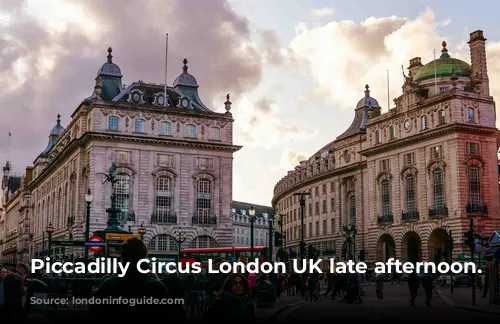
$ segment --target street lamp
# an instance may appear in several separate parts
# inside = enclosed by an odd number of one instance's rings
[[[46,228],[46,231],[48,235],[48,257],[51,258],[51,247],[52,233],[54,232],[54,228],[52,224],[50,222],[49,224]]]
[[[179,229],[172,234],[172,235],[177,244],[178,248],[178,262],[180,262],[181,252],[181,244],[187,240],[187,235],[186,233],[182,233],[182,229],[181,228],[177,228]]]
[[[142,241],[146,232],[146,228],[144,228],[144,224],[142,222],[140,226],[138,229],[138,234],[140,234],[141,238]]]
[[[301,217],[301,228],[300,235],[301,233],[300,249],[301,259],[305,259],[305,244],[306,246],[304,239],[304,223],[305,203],[305,196],[310,196],[310,192],[299,192],[301,193],[296,193],[292,194],[295,196],[299,196],[300,197]]]
[[[348,257],[351,261],[352,260],[354,259],[355,249],[355,237],[357,233],[357,229],[356,229],[355,225],[350,224],[346,226],[344,226],[343,230],[344,234],[343,234],[346,239],[348,243]]]
[[[90,232],[90,210],[91,204],[93,200],[93,195],[91,191],[90,187],[89,187],[86,194],[85,193],[86,211],[86,215],[85,236],[85,241],[87,242],[89,238]],[[85,247],[84,255],[85,261],[86,262],[88,262],[88,249],[89,248]]]
[[[254,258],[254,228],[255,214],[255,210],[253,206],[251,206],[249,210],[250,221],[251,227],[250,236],[251,234],[251,260],[249,261],[253,262],[255,261]]]
[[[448,259],[448,263],[451,265],[452,264],[452,260],[453,242],[452,233],[451,228],[448,232],[448,226],[446,225],[441,228],[445,231],[446,235],[445,245],[446,257]],[[450,278],[451,282],[450,284],[451,294],[453,294],[454,286],[454,278],[452,270],[450,273]]]

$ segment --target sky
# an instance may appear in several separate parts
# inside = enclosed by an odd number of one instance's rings
[[[387,102],[400,95],[403,79],[401,66],[407,67],[410,59],[419,56],[425,64],[440,54],[442,40],[446,41],[450,56],[471,62],[467,43],[471,31],[482,29],[487,40],[487,54],[491,93],[495,97],[500,95],[500,22],[496,17],[500,5],[492,1],[482,1],[480,6],[472,6],[466,1],[415,1],[238,0],[86,0],[0,0],[0,161],[12,160],[14,171],[22,172],[47,145],[48,135],[60,112],[63,126],[68,124],[72,114],[82,100],[92,93],[96,72],[105,61],[108,47],[113,47],[113,61],[121,67],[125,85],[138,80],[164,83],[165,33],[169,33],[168,84],[180,73],[184,56],[189,60],[189,72],[197,77],[201,99],[215,111],[223,112],[226,93],[231,94],[235,144],[244,146],[234,156],[233,199],[263,205],[270,205],[274,186],[286,173],[344,131],[353,120],[355,104],[364,96],[365,83],[370,86],[371,94],[387,112]],[[389,89],[386,83],[389,70]]]

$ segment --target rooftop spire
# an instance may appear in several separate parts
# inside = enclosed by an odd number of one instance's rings
[[[369,97],[370,92],[369,87],[369,86],[367,83],[365,86],[365,97]]]
[[[188,65],[187,67],[188,60],[185,58],[184,57],[183,63],[184,65],[182,69],[183,69],[183,73],[188,73]]]
[[[107,63],[112,63],[112,57],[113,57],[111,53],[112,53],[112,49],[110,46],[107,51],[108,51],[107,59]]]
[[[442,47],[443,47],[441,51],[442,53],[440,57],[441,59],[450,58],[450,55],[448,53],[447,47],[446,49],[447,44],[444,40],[442,43]]]
[[[59,113],[57,116],[57,125],[60,125],[60,119],[61,115]]]

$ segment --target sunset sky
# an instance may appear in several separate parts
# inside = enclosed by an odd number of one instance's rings
[[[333,139],[350,125],[356,103],[364,94],[364,85],[369,83],[372,94],[387,111],[387,69],[390,75],[390,101],[400,94],[403,81],[401,66],[407,67],[411,58],[421,56],[424,64],[433,58],[433,49],[439,57],[443,39],[447,42],[450,55],[470,63],[467,41],[471,31],[482,29],[486,38],[490,85],[493,96],[500,95],[500,25],[497,2],[483,1],[471,6],[469,1],[382,1],[174,0],[89,0],[85,1],[69,0],[0,0],[0,142],[0,163],[12,160],[15,172],[22,172],[46,146],[49,132],[60,112],[63,126],[69,123],[71,115],[81,101],[92,93],[96,72],[105,61],[108,47],[113,47],[113,61],[121,67],[125,85],[138,80],[164,83],[165,33],[169,33],[169,85],[181,73],[182,59],[188,58],[189,72],[198,79],[202,100],[215,111],[224,112],[225,94],[230,93],[235,121],[234,143],[244,147],[234,155],[234,182],[233,199],[270,206],[274,184],[299,162]],[[8,150],[8,130],[12,133]]]

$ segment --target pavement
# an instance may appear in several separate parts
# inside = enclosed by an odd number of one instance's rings
[[[362,298],[362,303],[349,304],[340,302],[338,298],[336,300],[324,299],[310,303],[304,303],[283,309],[274,318],[274,323],[295,322],[329,322],[333,320],[343,320],[351,322],[358,320],[373,322],[382,322],[421,323],[425,321],[442,319],[447,322],[461,322],[466,321],[477,322],[498,321],[500,315],[483,312],[474,312],[450,306],[447,302],[436,294],[432,299],[430,308],[426,306],[424,291],[420,288],[415,302],[415,306],[411,306],[409,302],[410,297],[408,287],[406,283],[400,285],[384,283],[384,300],[377,300],[374,286],[364,287],[365,294]]]
[[[482,291],[476,290],[475,305],[472,304],[472,292],[471,288],[467,287],[462,287],[454,288],[453,294],[451,294],[451,287],[441,287],[435,291],[439,296],[445,303],[454,308],[466,310],[480,313],[484,313],[496,315],[500,316],[500,305],[493,305],[489,304],[489,298],[482,298]]]

